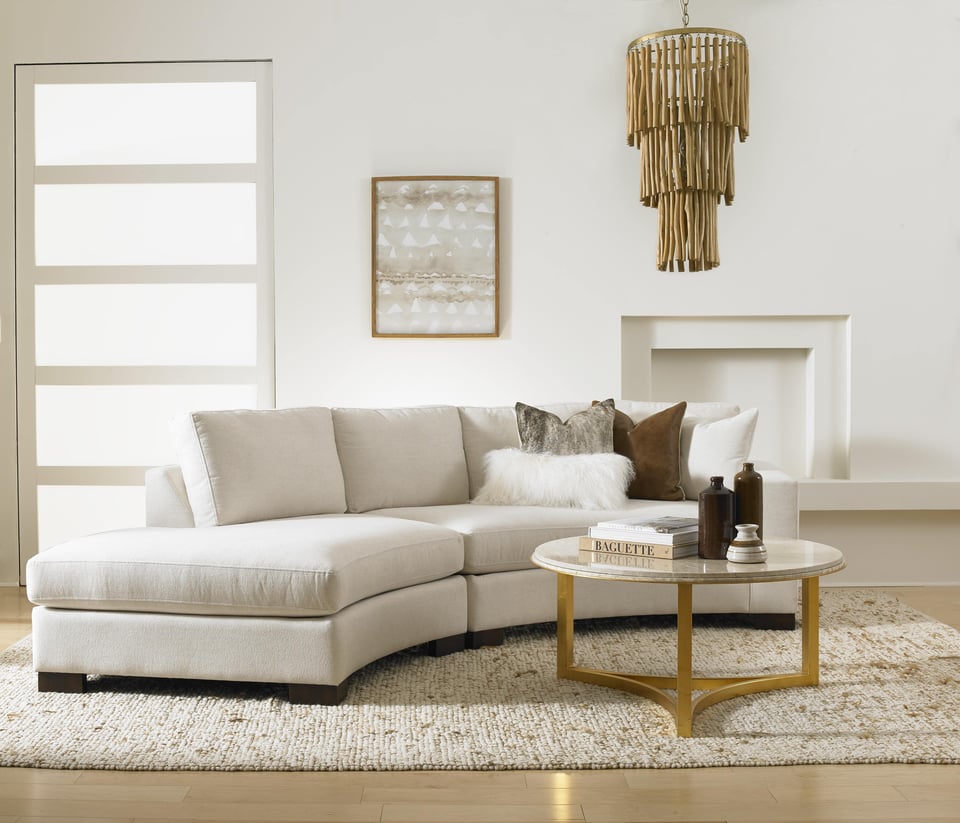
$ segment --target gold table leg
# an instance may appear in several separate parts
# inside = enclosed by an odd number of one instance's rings
[[[578,666],[574,663],[574,576],[558,573],[557,628],[557,677],[618,689],[651,699],[669,710],[675,719],[677,736],[684,737],[692,736],[692,721],[704,708],[724,700],[749,694],[796,686],[814,686],[819,684],[819,580],[815,577],[802,579],[802,663],[800,672],[749,677],[715,678],[692,676],[692,583],[677,583],[677,673],[675,677],[667,677],[621,673]],[[693,697],[693,691],[703,692],[697,697]]]
[[[692,583],[679,583],[677,587],[677,677],[675,714],[677,735],[683,737],[691,737],[693,716],[692,707],[693,685],[692,654]]]
[[[559,574],[557,578],[558,584],[558,594],[557,607],[558,613],[557,624],[558,628],[557,677],[565,680],[567,671],[573,666],[574,660],[573,648],[574,638],[574,622],[573,618],[574,610],[573,602],[574,584],[574,577],[567,575]]]
[[[819,685],[819,578],[813,577],[802,580],[801,620],[802,624],[802,672],[807,678],[806,685]]]

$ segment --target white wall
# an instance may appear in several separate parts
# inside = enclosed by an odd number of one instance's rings
[[[15,579],[13,369],[12,66],[20,62],[268,58],[274,60],[277,379],[278,404],[506,403],[619,394],[621,315],[826,315],[851,317],[851,478],[960,479],[960,276],[960,216],[954,187],[960,175],[960,60],[960,0],[776,0],[714,0],[691,6],[692,24],[737,29],[748,39],[751,55],[751,138],[736,148],[737,203],[720,214],[721,269],[703,274],[658,273],[653,265],[657,215],[637,203],[639,155],[624,142],[624,48],[638,34],[679,24],[675,0],[174,0],[4,0],[0,6],[0,141],[0,315],[0,581]],[[389,174],[482,174],[502,177],[502,336],[496,340],[395,340],[370,337],[369,177]]]

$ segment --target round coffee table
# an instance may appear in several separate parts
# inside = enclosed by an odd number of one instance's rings
[[[674,714],[678,736],[690,737],[693,718],[704,708],[724,700],[748,694],[789,687],[818,685],[819,679],[819,577],[845,569],[843,554],[837,548],[805,540],[766,539],[767,562],[756,564],[739,564],[721,560],[704,560],[695,556],[646,564],[628,556],[620,566],[615,556],[594,563],[595,552],[580,552],[579,536],[544,543],[533,552],[532,563],[557,573],[557,677],[625,690],[656,701]],[[799,672],[747,677],[692,677],[692,591],[694,585],[771,582],[801,580],[802,664]],[[578,666],[574,662],[574,581],[577,576],[602,580],[670,584],[677,585],[677,672],[675,677],[620,673]],[[694,700],[693,691],[702,692]]]

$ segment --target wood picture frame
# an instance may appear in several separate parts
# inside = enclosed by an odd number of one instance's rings
[[[499,337],[499,176],[451,176],[375,177],[371,179],[372,277],[372,335],[376,337]]]

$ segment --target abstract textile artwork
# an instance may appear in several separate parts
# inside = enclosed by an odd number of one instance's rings
[[[372,178],[373,336],[423,336],[497,336],[499,331],[498,292],[498,177],[436,177],[405,178],[393,177]]]

